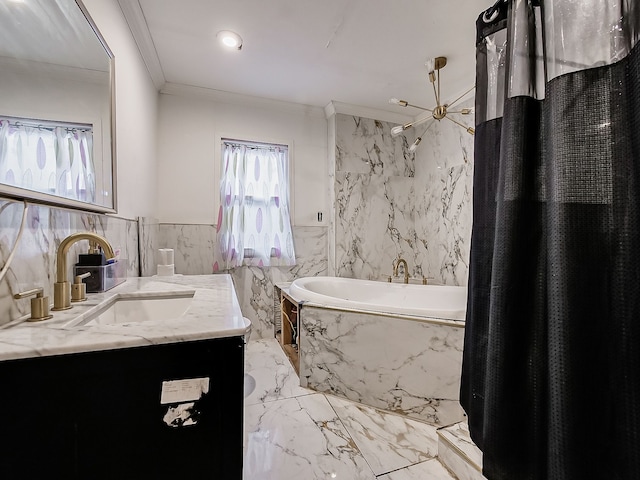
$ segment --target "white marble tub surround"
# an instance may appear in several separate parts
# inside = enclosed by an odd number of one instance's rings
[[[246,328],[230,275],[175,276],[170,277],[129,278],[122,284],[104,293],[88,294],[88,300],[74,305],[70,310],[55,312],[52,319],[41,322],[26,322],[26,316],[0,328],[0,361],[12,359],[102,350],[244,335]],[[115,325],[95,325],[75,326],[82,317],[89,315],[117,296],[153,297],[160,295],[182,294],[194,292],[193,300],[185,313],[181,317],[159,321],[152,321]]]
[[[370,312],[395,314],[463,321],[465,316],[467,288],[457,286],[414,285],[336,277],[307,277],[294,280],[287,290],[294,299],[326,307],[341,308]]]
[[[436,425],[446,425],[464,420],[464,413],[458,402],[464,333],[463,322],[452,320],[419,320],[362,312],[333,310],[303,303],[300,312],[300,378],[302,386],[318,391],[332,393],[361,403],[401,414]]]

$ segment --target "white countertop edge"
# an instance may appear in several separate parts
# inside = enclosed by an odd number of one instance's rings
[[[231,277],[225,274],[210,275],[179,276],[171,277],[140,277],[130,278],[125,282],[104,293],[89,294],[86,302],[76,303],[71,310],[53,312],[53,319],[40,322],[13,322],[0,328],[0,361],[23,358],[28,358],[107,350],[239,336],[246,334],[246,329]],[[119,296],[151,297],[186,292],[194,292],[192,304],[184,315],[175,319],[158,322],[151,321],[121,325],[69,326],[76,323],[79,318],[87,315]]]

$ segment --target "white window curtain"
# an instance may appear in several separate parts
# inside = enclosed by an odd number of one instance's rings
[[[93,136],[90,128],[70,128],[66,126],[42,125],[30,124],[6,118],[0,118],[0,182],[5,184],[82,201],[95,202],[96,190],[96,181],[92,156],[93,148]]]
[[[231,269],[242,265],[259,266],[279,266],[295,264],[295,256],[292,234],[289,203],[288,150],[286,146],[244,144],[223,140],[220,191],[220,205],[217,224],[217,260],[214,265],[214,271]]]

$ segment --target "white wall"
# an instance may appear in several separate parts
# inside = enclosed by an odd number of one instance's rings
[[[139,216],[157,217],[157,183],[156,144],[158,105],[158,95],[124,17],[116,0],[82,0],[101,33],[115,56],[116,138],[118,217],[133,218]]]
[[[229,102],[222,94],[205,90],[173,87],[176,94],[160,94],[158,134],[158,217],[161,223],[214,224],[217,220],[218,185],[216,180],[218,171],[216,139],[223,137],[272,142],[292,142],[290,156],[293,163],[294,180],[293,205],[294,212],[293,224],[299,226],[313,226],[326,225],[328,218],[327,122],[322,109],[265,100],[229,95]],[[323,212],[323,222],[316,221],[318,211]]]

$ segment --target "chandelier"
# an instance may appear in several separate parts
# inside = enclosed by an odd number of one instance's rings
[[[465,108],[456,111],[448,110],[475,88],[475,86],[472,87],[452,102],[448,104],[441,104],[440,87],[440,70],[446,65],[447,61],[446,57],[437,57],[428,61],[425,64],[429,71],[429,80],[433,87],[436,105],[431,109],[412,104],[404,100],[400,100],[396,98],[390,98],[389,103],[405,107],[411,107],[428,112],[432,115],[425,115],[411,122],[401,125],[396,126],[391,129],[391,135],[396,136],[410,128],[429,122],[420,136],[419,135],[409,149],[412,153],[416,150],[423,137],[436,120],[439,121],[446,119],[465,129],[471,135],[475,135],[475,129],[467,126],[461,122],[449,116],[450,114],[463,115],[470,115],[474,110],[470,108]]]

